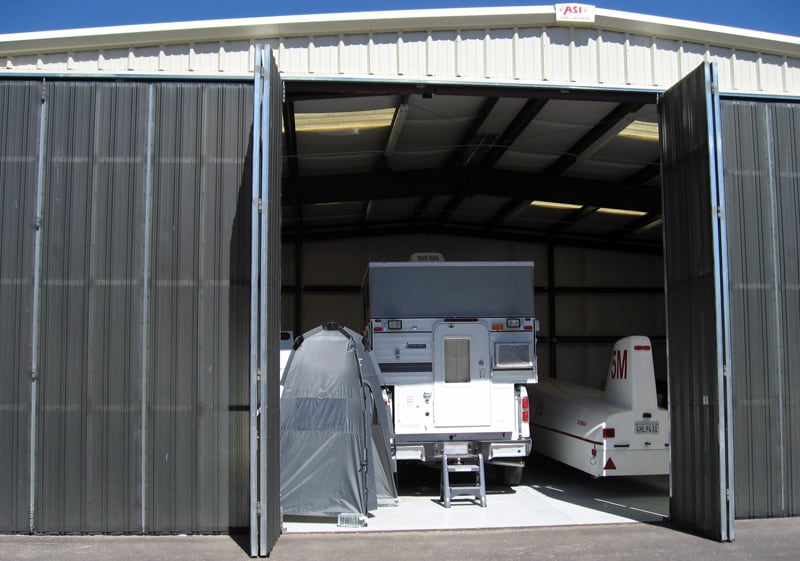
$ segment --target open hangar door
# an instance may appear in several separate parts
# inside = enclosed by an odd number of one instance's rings
[[[656,375],[663,385],[667,376],[667,330],[670,336],[671,401],[674,407],[673,464],[678,469],[671,482],[671,516],[675,522],[721,541],[734,539],[731,359],[727,236],[733,226],[725,223],[720,108],[709,64],[665,94],[659,105],[653,92],[572,91],[424,84],[291,81],[286,83],[283,196],[283,327],[302,331],[332,318],[359,329],[361,322],[360,281],[369,260],[406,260],[413,251],[441,251],[448,260],[533,259],[536,263],[537,316],[541,322],[538,352],[540,373],[592,386],[603,383],[609,344],[618,336],[638,331],[656,340]],[[734,492],[752,497],[752,480],[738,484]],[[776,463],[792,443],[788,435],[771,460]],[[769,504],[795,504],[782,495]],[[752,508],[739,516],[757,515]]]
[[[447,260],[533,260],[535,264],[537,318],[541,324],[538,348],[539,373],[599,388],[606,379],[612,343],[628,334],[647,334],[653,339],[661,390],[666,393],[664,283],[656,94],[652,92],[572,92],[510,88],[375,83],[287,82],[284,106],[283,275],[282,328],[301,332],[332,319],[360,331],[364,324],[360,288],[368,261],[405,261],[416,251],[440,251]]]

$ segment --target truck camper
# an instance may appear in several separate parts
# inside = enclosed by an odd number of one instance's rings
[[[501,467],[500,473],[507,484],[519,483],[525,460],[531,449],[527,384],[535,384],[537,377],[535,342],[537,322],[534,315],[533,262],[448,262],[418,258],[408,262],[370,263],[364,281],[363,292],[366,315],[366,340],[384,379],[386,399],[392,412],[395,435],[394,453],[397,460],[414,460],[432,464],[455,458],[476,457]]]
[[[531,409],[531,432],[538,452],[596,477],[669,474],[670,442],[668,410],[658,407],[650,338],[642,336],[620,338],[614,345],[604,391],[549,378],[541,378],[538,384],[529,386]]]

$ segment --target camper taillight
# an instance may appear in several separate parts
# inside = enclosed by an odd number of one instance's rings
[[[521,402],[521,410],[522,408],[521,417],[523,423],[529,423],[529,399],[527,396],[523,396]]]

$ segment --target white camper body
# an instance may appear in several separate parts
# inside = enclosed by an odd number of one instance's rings
[[[537,382],[535,343],[536,323],[533,306],[533,262],[490,263],[432,262],[370,263],[364,286],[365,306],[367,313],[367,339],[384,380],[394,423],[396,460],[439,461],[444,453],[449,456],[482,453],[486,461],[520,469],[531,448],[526,385]]]
[[[669,421],[667,409],[658,408],[650,338],[634,335],[619,340],[614,345],[605,391],[599,390],[544,377],[534,386],[529,386],[531,409],[531,432],[538,452],[583,471],[595,477],[669,474]]]

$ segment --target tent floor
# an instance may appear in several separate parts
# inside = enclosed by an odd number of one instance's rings
[[[483,508],[467,497],[455,498],[450,509],[444,508],[439,499],[439,470],[413,464],[401,466],[398,474],[399,492],[399,507],[380,507],[370,515],[366,528],[338,528],[335,520],[292,518],[284,521],[284,531],[289,533],[430,530],[551,526],[639,522],[659,522],[665,519],[669,510],[669,476],[592,478],[584,473],[533,453],[527,463],[520,485],[509,487],[494,482],[492,468],[487,468],[487,507]]]

